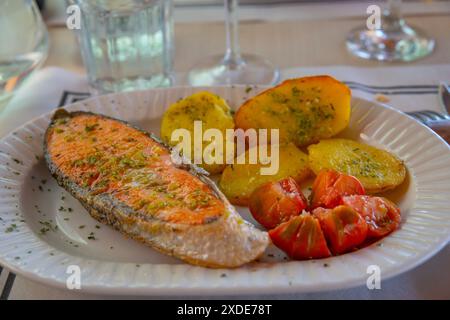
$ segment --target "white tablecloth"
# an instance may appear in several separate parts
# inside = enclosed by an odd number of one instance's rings
[[[436,65],[432,66],[360,68],[342,66],[313,68],[299,68],[284,70],[281,75],[285,78],[315,74],[329,74],[349,84],[353,89],[353,94],[369,99],[375,99],[381,93],[389,99],[389,104],[404,111],[427,110],[442,111],[437,95],[437,85],[442,81],[450,82],[450,65]],[[235,298],[256,299],[270,298],[315,299],[388,299],[392,298],[409,299],[419,298],[432,299],[450,299],[450,245],[447,245],[441,252],[427,262],[413,270],[392,279],[382,280],[381,290],[369,290],[364,287],[331,292],[308,294],[270,295],[246,296],[235,296]],[[81,98],[88,90],[85,77],[55,68],[47,68],[35,74],[0,113],[0,138],[19,125],[55,108],[59,105],[63,96],[68,100]],[[59,290],[29,281],[21,276],[16,276],[9,295],[9,299],[78,299],[107,298],[87,294],[79,291]],[[0,292],[8,278],[9,271],[3,270],[0,276]],[[180,300],[194,297],[180,296]],[[184,79],[181,74],[178,79]],[[211,297],[198,297],[209,299]]]

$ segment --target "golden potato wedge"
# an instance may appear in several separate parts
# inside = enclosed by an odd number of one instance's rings
[[[325,138],[332,137],[348,126],[351,110],[350,102],[351,98],[351,91],[346,85],[328,76],[315,76],[288,80],[277,86],[265,91],[244,103],[239,109],[235,117],[236,127],[244,129],[253,128],[280,129],[280,142],[292,142],[298,146],[304,146]]]
[[[179,142],[171,140],[174,130],[183,128],[189,131],[192,138],[194,136],[194,121],[202,121],[202,126],[203,132],[209,129],[217,129],[221,131],[225,141],[225,129],[234,129],[234,121],[230,109],[225,100],[215,94],[208,92],[199,92],[181,100],[170,106],[166,111],[163,117],[161,125],[161,139],[170,146],[174,146]],[[225,167],[225,158],[222,164],[206,164],[205,162],[199,165],[212,174],[218,173],[222,172]],[[212,142],[202,142],[202,151],[203,149]],[[193,152],[189,155],[184,155],[193,161]],[[194,144],[194,138],[191,144],[193,150]],[[221,153],[225,156],[225,150]],[[195,137],[200,139],[203,137]],[[225,146],[225,142],[222,144]]]
[[[308,156],[293,144],[284,145],[279,147],[279,164],[278,171],[273,175],[262,175],[260,171],[261,167],[266,167],[269,165],[255,164],[241,164],[235,164],[227,166],[223,172],[219,183],[219,187],[227,197],[231,203],[238,205],[247,206],[250,194],[258,187],[265,183],[273,181],[277,181],[291,176],[299,183],[310,175],[310,171],[308,167]],[[247,150],[245,154],[246,159],[248,159],[250,150]]]
[[[404,181],[406,174],[406,169],[403,162],[388,152],[369,145],[346,139],[327,139],[308,147],[310,168],[317,174],[323,169],[333,169],[354,176],[360,180],[368,193],[377,193],[392,189],[399,185]]]

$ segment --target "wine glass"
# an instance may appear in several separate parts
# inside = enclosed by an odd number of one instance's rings
[[[349,51],[356,56],[366,59],[371,59],[383,61],[413,61],[428,55],[433,51],[435,44],[434,40],[430,38],[419,29],[408,25],[402,17],[401,8],[402,0],[388,0],[388,6],[383,15],[380,29],[370,30],[367,28],[358,28],[354,30],[348,35],[346,44]]]
[[[49,47],[47,30],[35,2],[28,0],[2,0],[0,3],[0,102],[0,108],[5,106],[14,93],[33,73],[37,69],[42,65],[47,56]]]
[[[226,16],[226,51],[225,56],[216,56],[208,58],[195,66],[188,74],[188,80],[191,85],[198,86],[226,85],[235,84],[246,84],[250,85],[263,84],[273,84],[277,82],[279,78],[279,71],[268,61],[262,57],[255,55],[245,54],[241,54],[239,45],[238,28],[238,16],[237,12],[238,6],[238,0],[225,0]]]

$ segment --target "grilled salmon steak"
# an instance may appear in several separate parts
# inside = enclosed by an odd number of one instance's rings
[[[234,208],[212,182],[194,165],[177,165],[172,161],[170,150],[155,137],[122,121],[96,114],[84,112],[69,113],[64,110],[58,110],[55,114],[46,133],[44,145],[46,162],[50,171],[60,184],[82,203],[92,217],[101,222],[110,225],[125,235],[163,252],[193,264],[209,267],[236,267],[254,260],[264,252],[269,240],[266,232],[261,231],[242,219]]]

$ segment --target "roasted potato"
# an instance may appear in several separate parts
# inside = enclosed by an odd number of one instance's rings
[[[172,133],[177,129],[187,129],[191,134],[191,154],[185,156],[193,161],[194,139],[194,121],[202,121],[202,128],[204,133],[208,129],[217,129],[221,131],[224,139],[222,152],[223,158],[225,155],[225,129],[234,129],[234,121],[229,107],[224,99],[212,93],[206,92],[199,92],[181,100],[170,106],[166,111],[163,117],[161,127],[161,137],[164,142],[171,146],[177,145],[178,141],[172,141]],[[204,161],[199,165],[212,174],[218,173],[222,172],[225,167],[225,158],[221,164],[208,164]],[[212,142],[202,142],[202,153],[206,146]],[[201,140],[202,137],[195,137]]]
[[[327,139],[308,147],[310,168],[317,174],[323,169],[331,169],[351,175],[359,179],[368,193],[377,193],[392,189],[399,185],[404,181],[406,174],[406,169],[403,162],[385,150],[381,150],[369,145],[346,139]]]
[[[351,110],[350,102],[351,98],[350,89],[344,84],[328,76],[315,76],[288,80],[277,86],[265,91],[244,103],[239,109],[235,117],[236,127],[244,129],[253,128],[263,128],[270,129],[275,128],[280,130],[280,142],[291,142],[301,147],[323,139],[332,137],[348,126]]]
[[[249,164],[248,160],[245,164],[238,164],[228,165],[223,172],[219,183],[219,187],[233,204],[247,206],[249,198],[253,191],[260,186],[268,182],[278,181],[288,177],[292,177],[298,182],[302,181],[310,175],[310,171],[308,167],[308,156],[293,144],[279,147],[279,166],[277,172],[272,175],[262,175],[260,171],[261,167],[268,167],[269,165],[259,163],[257,164]],[[245,152],[246,159],[248,159],[251,148]]]

